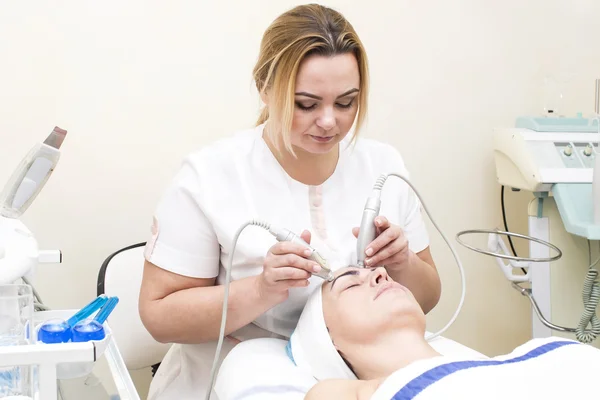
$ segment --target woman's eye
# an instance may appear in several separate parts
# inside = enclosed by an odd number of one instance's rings
[[[338,107],[343,108],[349,108],[353,105],[354,101],[354,99],[349,102],[344,104],[338,103]]]
[[[359,286],[359,284],[354,284],[349,286],[345,289],[347,290],[354,287]]]
[[[316,107],[316,103],[314,103],[310,105],[304,104],[297,102],[296,101],[296,106],[302,110],[303,110],[307,111],[312,109]]]

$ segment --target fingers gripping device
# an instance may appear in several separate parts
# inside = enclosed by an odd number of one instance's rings
[[[431,216],[419,193],[406,177],[397,173],[381,174],[373,187],[373,192],[366,202],[361,219],[360,229],[357,239],[357,264],[361,267],[365,266],[365,253],[368,246],[377,236],[376,227],[374,221],[379,214],[381,202],[381,191],[388,177],[395,176],[406,182],[415,193],[427,215],[434,226],[450,249],[458,266],[461,279],[462,291],[459,303],[453,316],[447,324],[439,331],[426,337],[427,340],[431,340],[446,331],[456,319],[462,307],[464,301],[466,284],[464,270],[461,262],[456,251]],[[312,274],[328,281],[332,281],[334,277],[327,261],[311,246],[298,235],[287,229],[278,227],[259,220],[252,220],[243,224],[236,232],[233,239],[233,244],[227,265],[224,286],[224,298],[220,331],[208,388],[205,399],[209,400],[214,384],[219,363],[220,354],[225,335],[227,309],[233,257],[238,239],[242,231],[250,225],[258,226],[268,231],[279,241],[288,241],[303,245],[312,251],[308,258],[317,263],[321,266],[321,271]]]
[[[269,232],[274,235],[279,242],[288,241],[297,244],[302,245],[311,250],[311,254],[307,257],[321,266],[321,270],[316,273],[311,273],[314,275],[322,278],[328,281],[333,281],[333,273],[329,267],[328,262],[312,247],[299,236],[287,229],[279,229],[271,227],[269,228]]]

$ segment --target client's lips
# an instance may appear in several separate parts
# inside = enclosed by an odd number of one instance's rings
[[[398,283],[394,281],[390,281],[392,282],[387,282],[381,285],[378,290],[374,298],[374,300],[376,299],[382,294],[387,291],[391,289],[403,289],[403,286]]]

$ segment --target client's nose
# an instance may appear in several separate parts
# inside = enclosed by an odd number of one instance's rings
[[[383,267],[378,267],[374,269],[373,270],[370,275],[370,280],[371,286],[376,286],[388,280],[388,274],[385,268]]]

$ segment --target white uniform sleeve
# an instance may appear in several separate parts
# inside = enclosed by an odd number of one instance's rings
[[[210,222],[205,215],[201,202],[201,179],[190,158],[186,158],[181,168],[163,195],[156,210],[153,220],[151,239],[147,243],[145,251],[145,258],[150,262],[166,270],[185,276],[199,278],[211,278],[217,276],[219,269],[220,247],[217,237]]]
[[[430,240],[422,214],[422,206],[416,194],[410,186],[402,181],[402,186],[406,191],[401,204],[404,220],[401,227],[409,243],[409,247],[413,252],[417,253],[429,247]],[[398,171],[401,174],[405,176],[410,180],[410,175],[399,152],[395,148],[391,147],[394,157],[393,164],[395,168],[394,172]],[[411,182],[418,190],[418,186],[411,181]],[[387,179],[401,179],[391,177]]]

